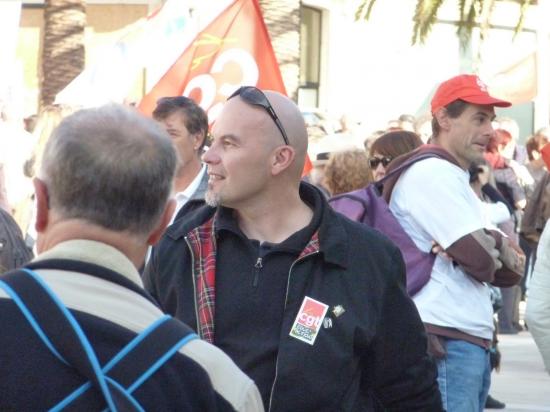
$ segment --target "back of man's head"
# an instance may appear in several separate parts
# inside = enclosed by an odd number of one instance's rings
[[[176,166],[177,158],[170,138],[155,122],[144,117],[132,109],[117,105],[109,105],[98,108],[82,110],[64,119],[54,132],[45,149],[40,174],[48,189],[49,207],[63,219],[80,219],[107,229],[145,235],[157,225],[169,197]]]

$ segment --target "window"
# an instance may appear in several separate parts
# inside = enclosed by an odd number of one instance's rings
[[[319,91],[321,60],[321,42],[322,20],[322,11],[311,7],[302,6],[301,11],[300,38],[300,82],[298,94],[298,101],[300,106],[309,107],[317,107],[319,103]]]

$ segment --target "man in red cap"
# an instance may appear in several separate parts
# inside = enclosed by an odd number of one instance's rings
[[[439,86],[431,102],[433,138],[433,145],[426,145],[390,164],[389,171],[406,160],[419,154],[430,153],[433,157],[417,161],[395,181],[385,183],[384,194],[390,201],[390,208],[405,230],[421,250],[429,252],[434,242],[446,251],[436,257],[429,281],[413,298],[428,332],[431,354],[436,358],[438,369],[438,381],[444,408],[448,411],[483,411],[490,383],[489,349],[493,334],[493,312],[487,282],[507,287],[518,282],[523,272],[524,256],[498,233],[485,230],[486,222],[478,199],[470,187],[468,168],[474,161],[481,160],[490,138],[494,133],[491,122],[495,116],[494,107],[508,107],[510,103],[491,96],[483,82],[476,75],[459,75],[444,82]]]

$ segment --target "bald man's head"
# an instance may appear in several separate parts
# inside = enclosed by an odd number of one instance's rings
[[[296,154],[294,163],[292,169],[295,173],[301,176],[302,171],[304,167],[305,159],[307,153],[308,137],[306,125],[303,117],[297,105],[290,99],[282,94],[274,91],[264,91],[265,94],[282,124],[288,137],[290,145],[295,149]]]
[[[207,165],[210,178],[206,199],[209,204],[236,208],[273,195],[289,188],[298,188],[307,152],[307,132],[304,120],[297,106],[288,98],[279,93],[269,91],[264,94],[259,90],[250,88],[245,94],[237,94],[229,99],[218,116],[212,128],[212,141],[209,149],[203,156],[203,160]],[[286,134],[288,144],[284,143]],[[269,102],[270,108],[265,99]]]

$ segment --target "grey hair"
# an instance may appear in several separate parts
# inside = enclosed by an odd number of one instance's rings
[[[108,229],[146,235],[157,225],[170,195],[177,162],[177,157],[171,139],[156,122],[141,115],[134,110],[120,105],[109,105],[97,108],[81,110],[65,118],[54,131],[45,148],[40,175],[48,187],[49,206],[66,219],[72,218],[81,219]]]

